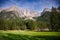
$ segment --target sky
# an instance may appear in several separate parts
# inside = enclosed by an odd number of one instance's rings
[[[32,10],[41,11],[45,8],[51,8],[52,6],[56,7],[60,6],[59,2],[60,4],[60,0],[0,0],[0,8],[7,8],[13,5],[15,5],[22,8],[26,8]]]

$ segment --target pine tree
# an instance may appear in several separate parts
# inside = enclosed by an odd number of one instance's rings
[[[50,14],[51,18],[51,25],[52,31],[58,31],[58,26],[59,22],[58,13],[56,8],[52,7],[51,16]]]

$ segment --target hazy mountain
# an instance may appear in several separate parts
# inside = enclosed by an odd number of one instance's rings
[[[0,12],[5,9],[0,8]]]
[[[8,8],[3,10],[1,9],[0,8],[1,11],[10,12],[14,13],[17,17],[25,17],[27,19],[33,19],[33,17],[37,17],[40,16],[39,12],[30,10],[28,9],[23,9],[16,6],[12,6]]]

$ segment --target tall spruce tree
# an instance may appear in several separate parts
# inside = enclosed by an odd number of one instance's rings
[[[52,30],[50,31],[58,31],[58,27],[59,21],[58,13],[56,8],[52,7],[51,16],[50,14],[51,18],[51,28]]]

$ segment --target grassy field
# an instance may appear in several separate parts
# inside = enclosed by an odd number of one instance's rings
[[[40,32],[28,31],[20,31],[14,30],[16,31],[0,31],[0,40],[60,40],[60,32]]]

